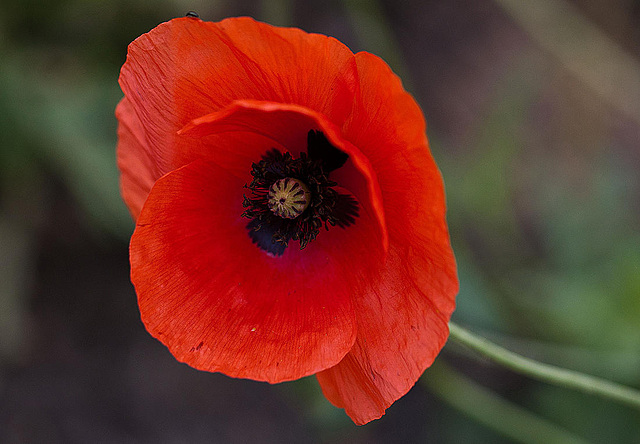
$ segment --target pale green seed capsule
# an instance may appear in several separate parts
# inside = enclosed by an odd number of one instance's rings
[[[311,195],[306,185],[298,179],[286,177],[277,181],[270,187],[268,194],[268,208],[276,215],[282,218],[293,219],[299,216],[309,205],[311,199]]]

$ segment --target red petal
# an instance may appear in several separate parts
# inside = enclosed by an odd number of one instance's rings
[[[177,131],[194,118],[222,109],[237,99],[254,99],[296,104],[316,110],[338,125],[342,124],[351,111],[356,83],[356,67],[353,55],[345,46],[334,39],[316,34],[309,34],[297,29],[277,28],[246,18],[231,18],[218,23],[205,22],[192,18],[181,18],[162,24],[134,41],[129,47],[128,55],[120,76],[120,84],[133,112],[122,112],[118,115],[121,125],[140,128],[136,143],[131,144],[126,140],[118,143],[122,158],[148,158],[151,162],[149,174],[155,178],[185,164],[182,154],[194,148],[192,139],[186,146],[176,136]],[[136,194],[139,192],[126,190],[128,179],[122,181],[126,193]],[[138,207],[133,203],[132,213],[137,213]]]
[[[129,208],[134,219],[137,219],[141,209],[155,181],[160,175],[154,162],[148,155],[149,151],[146,147],[145,132],[129,101],[124,97],[116,108],[116,115],[120,123],[118,129],[117,163],[121,173],[120,182],[121,193],[125,202]]]
[[[136,288],[142,318],[149,332],[167,345],[176,358],[202,370],[223,372],[230,376],[275,382],[300,378],[336,364],[352,346],[355,335],[355,322],[348,291],[344,285],[346,272],[338,267],[343,262],[333,260],[331,253],[318,247],[301,252],[292,247],[280,258],[270,257],[251,243],[245,227],[247,220],[242,218],[242,180],[213,164],[197,161],[166,175],[155,184],[140,215],[131,243],[132,280]]]
[[[235,174],[246,174],[252,161],[257,161],[267,148],[274,147],[289,152],[296,158],[306,149],[307,132],[312,129],[322,131],[333,145],[349,155],[349,162],[333,174],[331,178],[355,195],[360,203],[378,222],[379,233],[375,237],[379,242],[374,242],[371,248],[381,246],[383,251],[387,250],[388,242],[380,188],[374,171],[369,161],[357,147],[343,139],[338,128],[322,115],[304,107],[276,103],[244,100],[235,102],[225,110],[207,115],[196,119],[179,132],[201,142],[200,148],[192,150],[183,161],[187,162],[197,159],[210,159]],[[230,137],[238,142],[229,145]]]
[[[380,185],[389,238],[389,253],[383,276],[361,297],[353,299],[358,325],[358,335],[353,349],[338,365],[317,375],[324,393],[331,402],[344,409],[356,423],[362,424],[382,416],[386,408],[410,389],[440,351],[448,335],[447,323],[454,308],[454,299],[458,289],[455,262],[449,241],[445,218],[445,204],[442,180],[428,149],[424,120],[417,104],[403,89],[399,80],[379,58],[361,52],[355,56],[358,64],[362,93],[352,119],[345,127],[345,137],[362,149],[376,172]]]
[[[403,88],[400,80],[380,58],[368,53],[358,53],[356,57],[360,78],[361,94],[353,118],[344,129],[345,137],[360,148],[371,164],[380,186],[390,243],[395,243],[399,249],[401,258],[406,259],[410,274],[419,287],[427,292],[441,311],[449,316],[455,308],[455,296],[458,290],[458,283],[455,259],[451,248],[446,220],[446,204],[442,177],[430,152],[425,132],[426,127],[422,113],[416,102]]]

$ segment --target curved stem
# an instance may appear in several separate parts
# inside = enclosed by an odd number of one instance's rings
[[[640,410],[640,391],[626,386],[578,372],[542,363],[523,357],[474,334],[450,321],[449,325],[451,338],[496,362],[514,371],[548,383],[557,385],[614,400],[636,408]]]

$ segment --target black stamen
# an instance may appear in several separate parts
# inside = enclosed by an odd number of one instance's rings
[[[333,210],[336,217],[336,225],[342,228],[346,227],[354,223],[359,214],[359,209],[357,201],[352,196],[343,194],[337,194],[336,203]]]
[[[276,231],[274,228],[260,223],[259,219],[251,220],[247,226],[250,237],[253,243],[263,250],[276,256],[281,256],[284,252],[286,248],[286,244],[280,242],[276,242],[273,238]]]
[[[358,204],[355,198],[350,195],[338,193],[332,188],[338,184],[328,179],[329,172],[341,167],[348,160],[348,155],[331,145],[321,131],[309,131],[308,136],[308,153],[301,153],[300,158],[294,159],[290,153],[282,153],[276,149],[269,150],[262,158],[260,162],[252,164],[252,182],[245,186],[251,190],[250,197],[244,196],[243,205],[246,209],[242,216],[252,219],[247,226],[252,241],[261,249],[276,256],[282,255],[290,240],[299,241],[301,249],[317,237],[322,227],[336,226],[344,228],[354,223],[358,215]],[[273,202],[269,203],[269,193],[272,187],[280,193],[289,186],[292,180],[294,183],[289,191],[299,190],[293,195],[289,194],[278,200],[281,204],[295,196],[293,203],[303,205],[299,210],[289,207],[288,214],[277,210]]]
[[[308,146],[307,150],[309,158],[321,160],[323,165],[323,169],[327,174],[343,166],[348,159],[348,155],[332,145],[330,143],[322,132],[311,130],[308,134],[307,142]]]

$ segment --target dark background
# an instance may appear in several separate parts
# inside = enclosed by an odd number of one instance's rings
[[[628,0],[549,0],[357,1],[245,1],[3,0],[0,6],[0,443],[244,443],[249,442],[406,443],[596,442],[603,443],[640,443],[640,415],[628,407],[527,379],[490,364],[454,343],[448,344],[435,365],[407,396],[395,403],[383,418],[359,428],[323,398],[313,377],[275,386],[199,372],[179,363],[143,329],[129,278],[127,243],[134,226],[119,196],[115,164],[116,124],[113,111],[122,94],[116,82],[129,42],[159,23],[195,9],[205,21],[239,14],[335,36],[355,51],[367,50],[385,58],[425,110],[432,150],[444,175],[448,197],[448,218],[462,282],[455,321],[519,353],[640,388],[640,2]]]

